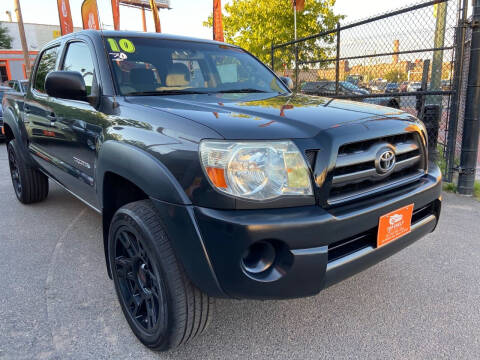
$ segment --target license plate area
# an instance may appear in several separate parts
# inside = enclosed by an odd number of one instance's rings
[[[379,222],[377,237],[377,248],[382,246],[403,236],[411,232],[411,224],[414,204],[410,204],[384,215],[380,217]]]

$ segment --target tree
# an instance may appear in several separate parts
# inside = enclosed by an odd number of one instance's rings
[[[11,43],[13,39],[12,38],[8,33],[8,29],[0,25],[0,48],[3,49],[11,49],[12,46]]]
[[[294,39],[294,28],[292,0],[233,0],[226,4],[223,19],[225,41],[239,46],[249,51],[258,57],[265,63],[270,63],[271,57],[271,43],[280,44]],[[336,23],[343,17],[333,14],[333,6],[336,0],[306,0],[304,10],[297,13],[297,34],[298,38],[318,33],[326,30],[335,28]],[[306,60],[324,58],[332,53],[335,34],[319,39],[315,39],[304,42],[298,45],[300,60]],[[294,45],[280,49],[275,52],[275,66],[278,70],[284,64],[291,68],[294,57]],[[203,26],[212,27],[213,21],[211,15]]]
[[[399,70],[392,70],[390,71],[384,75],[384,78],[389,82],[399,82],[406,81],[407,79],[407,75],[406,73]]]

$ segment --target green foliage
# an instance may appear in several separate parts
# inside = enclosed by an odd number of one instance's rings
[[[476,198],[480,200],[480,181],[476,181],[474,185],[474,195]]]
[[[280,44],[294,39],[294,26],[293,9],[290,0],[233,0],[226,4],[223,19],[225,41],[239,46],[246,49],[258,57],[265,63],[271,63],[271,43]],[[305,10],[297,13],[297,36],[300,38],[334,28],[336,23],[343,17],[333,14],[333,6],[336,0],[305,0]],[[335,39],[335,35],[323,39],[320,45],[316,39],[302,43],[298,56],[302,60],[315,59],[327,56]],[[276,61],[275,67],[280,69],[281,65],[286,63],[289,68],[294,58],[294,46],[276,51],[275,55]],[[211,27],[213,23],[212,15],[204,22],[204,26]]]
[[[0,48],[3,49],[11,49],[12,47],[11,43],[13,39],[12,38],[8,33],[8,29],[0,25]]]
[[[455,183],[450,183],[444,182],[443,185],[443,189],[444,191],[456,193],[457,191],[457,187]]]
[[[385,74],[384,78],[389,82],[399,82],[406,81],[407,79],[407,75],[406,73],[399,70],[392,70]]]

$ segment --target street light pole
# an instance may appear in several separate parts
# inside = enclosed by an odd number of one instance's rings
[[[21,42],[24,57],[25,65],[25,69],[27,77],[28,79],[29,77],[31,68],[28,47],[25,34],[25,33],[23,21],[20,4],[20,0],[14,0],[15,9]]]

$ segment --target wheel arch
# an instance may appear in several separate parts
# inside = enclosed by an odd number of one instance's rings
[[[108,274],[111,278],[111,270],[108,255],[108,236],[110,223],[117,209],[131,202],[152,198],[159,199],[165,199],[170,202],[184,204],[190,201],[174,177],[162,163],[144,150],[129,144],[108,140],[102,144],[99,153],[96,168],[97,197],[102,211],[103,233],[104,250]]]
[[[156,158],[142,149],[129,144],[109,140],[102,144],[100,149],[96,168],[97,192],[103,215],[103,237],[108,275],[111,277],[111,269],[108,256],[108,239],[110,223],[116,210],[127,203],[145,199],[150,199],[154,204],[161,219],[167,233],[172,238],[172,245],[190,280],[200,289],[212,296],[226,296],[219,284],[197,226],[190,200],[169,170]]]
[[[30,161],[30,158],[26,154],[28,153],[27,140],[26,130],[24,129],[23,124],[24,123],[20,124],[21,121],[18,117],[19,113],[13,111],[12,106],[8,105],[3,112],[3,124],[6,137],[8,142],[15,139],[18,145],[22,150],[21,154],[26,160]]]
[[[105,175],[109,173],[115,174],[127,180],[139,188],[150,197],[171,203],[186,205],[192,203],[177,180],[167,168],[167,167],[151,154],[135,146],[128,144],[111,140],[102,143],[98,156],[96,168],[96,173],[97,195],[102,208],[103,208]]]
[[[5,137],[6,143],[10,142],[11,140],[15,139],[15,136],[11,128],[8,123],[4,123],[3,126]]]

